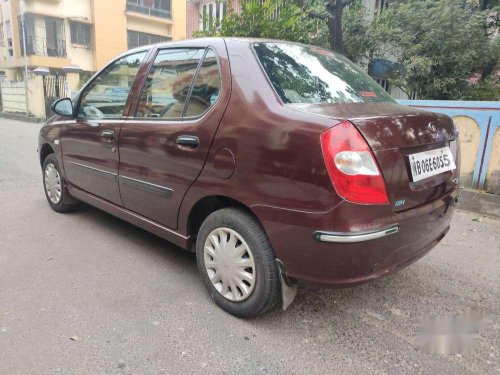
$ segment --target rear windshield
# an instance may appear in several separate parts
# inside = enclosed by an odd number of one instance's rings
[[[274,88],[285,103],[356,103],[379,102],[390,102],[394,101],[387,92],[357,66],[347,59],[330,51],[315,47],[296,44],[280,43],[255,43],[254,47],[258,57]]]

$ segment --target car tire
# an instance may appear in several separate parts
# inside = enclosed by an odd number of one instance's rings
[[[243,209],[235,208],[225,208],[214,212],[205,219],[199,231],[196,244],[197,264],[203,281],[210,295],[217,305],[227,312],[235,316],[243,318],[254,317],[269,311],[280,301],[280,278],[275,255],[267,236],[260,224],[254,217]],[[249,276],[253,274],[253,283]]]
[[[44,160],[43,164],[42,177],[45,194],[49,204],[54,211],[61,213],[73,211],[78,208],[80,202],[71,196],[66,188],[64,180],[62,176],[58,161],[55,154],[49,154]]]

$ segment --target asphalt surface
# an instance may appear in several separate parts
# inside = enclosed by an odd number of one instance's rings
[[[36,152],[39,125],[0,119],[0,374],[321,374],[500,374],[500,221],[463,211],[456,212],[450,233],[429,255],[399,273],[363,286],[343,289],[300,289],[297,298],[286,312],[275,311],[253,320],[241,320],[224,313],[212,303],[198,276],[194,256],[148,233],[96,209],[86,206],[72,214],[57,214],[49,208],[42,190],[41,173]],[[489,322],[481,330],[475,348],[461,355],[428,354],[416,347],[416,326],[421,319],[431,314],[452,316],[469,310],[479,311],[489,316]]]

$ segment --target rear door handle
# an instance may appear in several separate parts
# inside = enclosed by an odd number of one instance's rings
[[[101,136],[105,141],[109,142],[113,142],[115,139],[115,135],[114,131],[110,130],[104,130],[101,132]]]
[[[199,138],[195,136],[186,135],[182,135],[182,136],[177,137],[176,144],[182,146],[191,148],[195,148],[198,147],[199,143]]]

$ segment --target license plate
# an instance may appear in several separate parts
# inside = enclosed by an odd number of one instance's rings
[[[456,169],[456,167],[450,147],[445,147],[413,154],[408,156],[411,168],[412,181],[416,182],[441,173]]]

